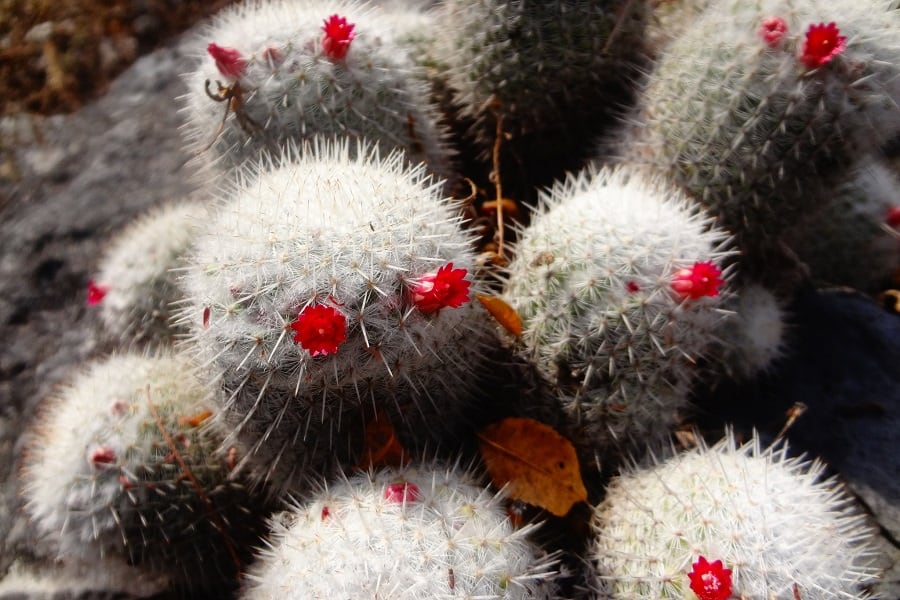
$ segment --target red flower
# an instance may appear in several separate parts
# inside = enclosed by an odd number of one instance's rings
[[[401,503],[413,502],[417,500],[419,496],[419,491],[418,487],[411,483],[394,483],[387,486],[384,491],[384,497],[388,502]]]
[[[778,46],[788,30],[788,25],[782,17],[773,16],[764,19],[757,31],[760,36],[770,47],[774,48]]]
[[[888,209],[885,217],[885,221],[887,225],[894,229],[900,229],[900,206],[895,206]]]
[[[351,41],[355,38],[354,29],[355,25],[347,22],[346,18],[334,14],[324,21],[323,29],[324,33],[322,40],[322,44],[325,54],[334,60],[339,60],[345,57],[349,49]]]
[[[101,468],[104,466],[115,462],[117,458],[115,451],[107,446],[98,446],[92,451],[89,460],[95,468]]]
[[[843,52],[846,47],[846,37],[840,36],[840,32],[835,23],[831,22],[827,24],[810,25],[806,35],[806,39],[803,45],[800,59],[808,69],[813,69],[819,67],[831,61],[833,57]]]
[[[419,310],[426,313],[435,312],[445,307],[456,308],[469,301],[469,290],[470,282],[464,278],[468,274],[466,269],[453,269],[453,262],[439,268],[437,272],[424,275],[412,282],[411,286],[413,301]]]
[[[102,301],[109,290],[109,286],[101,285],[96,284],[93,280],[89,280],[87,290],[87,303],[90,307],[98,304]]]
[[[331,307],[323,305],[309,305],[301,311],[296,320],[290,326],[295,332],[294,341],[299,342],[302,347],[310,352],[311,357],[330,355],[337,352],[339,345],[346,340],[346,318],[337,310]]]
[[[697,595],[700,600],[725,600],[731,595],[732,589],[731,570],[724,568],[721,559],[710,564],[705,557],[699,556],[698,561],[692,565],[692,571],[688,574],[691,590]]]
[[[207,51],[213,58],[218,69],[223,76],[236,79],[243,75],[248,63],[241,55],[239,51],[233,48],[225,47],[220,46],[214,43],[210,43],[207,47]]]
[[[725,281],[721,278],[722,270],[711,261],[695,263],[692,267],[682,268],[675,273],[671,284],[672,289],[682,298],[698,299],[705,296],[714,297],[719,295],[719,288]]]

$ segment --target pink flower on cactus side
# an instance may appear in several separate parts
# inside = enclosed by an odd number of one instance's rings
[[[98,304],[102,301],[109,290],[108,286],[96,284],[93,280],[89,280],[87,288],[87,303],[90,307]]]
[[[469,292],[470,282],[464,278],[468,273],[465,268],[455,269],[452,262],[440,268],[436,272],[423,275],[412,282],[411,287],[413,302],[419,310],[425,313],[435,312],[445,307],[456,308],[469,301]]]
[[[788,29],[788,25],[783,18],[775,16],[764,18],[757,31],[758,35],[766,42],[768,46],[774,48],[778,46],[786,34]]]
[[[331,307],[323,305],[310,305],[302,310],[295,321],[290,326],[295,333],[293,339],[309,352],[312,357],[325,356],[336,353],[340,344],[346,340],[346,318],[337,310]]]
[[[333,60],[338,60],[342,59],[347,55],[351,43],[355,36],[354,29],[355,25],[347,22],[347,19],[334,14],[324,21],[323,29],[324,33],[322,40],[322,44],[325,54]]]
[[[842,53],[846,47],[846,36],[839,36],[840,32],[835,23],[831,22],[827,24],[810,25],[806,35],[806,39],[802,47],[800,59],[808,69],[813,69],[819,67],[829,62],[836,56]]]
[[[210,43],[207,47],[207,51],[214,60],[217,68],[224,77],[236,79],[243,75],[248,63],[241,55],[239,51],[233,48],[220,46],[214,43]]]
[[[692,565],[692,571],[688,574],[691,590],[697,595],[700,600],[725,600],[731,596],[732,588],[731,570],[724,568],[721,559],[710,564],[705,557],[699,556],[698,561]]]
[[[725,281],[721,278],[722,270],[710,260],[705,262],[697,262],[693,266],[680,269],[674,274],[671,287],[682,299],[698,299],[704,297],[714,297],[719,295],[719,288]]]
[[[417,500],[419,496],[419,491],[418,487],[411,483],[394,483],[387,486],[384,491],[384,499],[390,502],[399,504],[413,502]]]
[[[93,449],[89,458],[92,465],[96,468],[102,468],[117,461],[117,457],[115,451],[111,448],[107,446],[100,446]]]

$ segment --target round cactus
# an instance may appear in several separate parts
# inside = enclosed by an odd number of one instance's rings
[[[823,200],[822,207],[791,229],[786,237],[790,246],[807,266],[814,281],[835,285],[844,285],[869,293],[876,293],[895,282],[900,266],[900,181],[895,173],[881,162],[867,159],[853,171],[848,178]]]
[[[664,171],[705,205],[737,237],[746,273],[772,268],[767,254],[777,251],[786,226],[814,211],[836,177],[842,176],[843,166],[874,150],[900,132],[900,14],[885,0],[818,2],[807,0],[769,0],[749,3],[738,0],[714,3],[666,48],[649,80],[642,101],[642,114],[631,129],[637,131],[624,151],[629,161],[648,163]]]
[[[261,520],[251,515],[247,490],[231,476],[228,457],[217,453],[223,437],[202,423],[209,413],[205,403],[210,393],[183,358],[172,354],[145,355],[117,354],[91,364],[45,405],[30,435],[23,476],[27,511],[40,532],[57,542],[62,557],[118,556],[149,571],[168,575],[177,583],[192,587],[217,587],[236,580],[240,544],[246,544]]]
[[[322,0],[278,1],[241,3],[220,12],[200,38],[206,51],[197,70],[185,76],[189,91],[185,98],[187,144],[197,152],[208,148],[229,167],[237,167],[248,159],[256,160],[263,149],[277,154],[288,141],[298,143],[318,135],[339,135],[381,143],[385,152],[397,147],[406,151],[413,162],[425,161],[433,173],[449,176],[451,152],[429,99],[430,88],[415,57],[426,44],[434,24],[426,11],[394,3],[390,9],[352,0],[329,2]]]
[[[718,323],[723,317],[721,287],[728,276],[719,265],[728,254],[726,233],[714,228],[699,210],[690,207],[684,194],[657,179],[623,169],[584,172],[554,187],[542,197],[543,208],[522,232],[509,272],[504,295],[524,320],[523,344],[528,354],[556,384],[565,407],[587,431],[589,440],[598,450],[643,448],[666,437],[677,422],[694,372],[694,363],[712,343]]]
[[[445,468],[432,464],[358,474],[329,485],[302,504],[298,504],[271,520],[271,538],[247,576],[243,599],[297,597],[314,599],[343,598],[395,598],[399,600],[469,598],[499,599],[551,598],[555,589],[550,580],[554,561],[527,539],[533,526],[516,529],[506,511],[503,497],[483,488],[472,474],[457,467]]]
[[[876,577],[874,533],[842,487],[834,479],[822,479],[824,465],[788,457],[786,445],[762,449],[757,438],[740,447],[731,434],[711,448],[702,446],[646,468],[635,467],[613,480],[602,503],[596,508],[592,523],[596,536],[589,554],[597,573],[598,598],[621,598],[725,600],[729,598],[763,598],[823,600],[868,597],[862,587]]]
[[[503,114],[505,131],[518,135],[536,132],[551,132],[563,126],[582,133],[586,118],[609,111],[620,98],[612,99],[616,87],[623,88],[643,54],[643,31],[649,11],[649,3],[642,0],[627,3],[566,0],[535,2],[520,0],[450,0],[443,5],[441,36],[438,41],[449,84],[464,116],[475,119],[473,134],[481,148],[490,148],[494,144],[496,115]]]
[[[89,304],[99,304],[99,314],[107,332],[123,343],[142,342],[161,344],[171,343],[179,331],[171,322],[172,304],[182,298],[177,283],[177,274],[174,270],[182,266],[182,258],[194,240],[196,224],[204,209],[193,202],[161,207],[133,222],[111,243],[102,260],[96,278],[89,283]]]
[[[357,418],[366,406],[387,413],[394,423],[426,439],[455,427],[470,408],[476,386],[474,373],[494,335],[494,327],[480,304],[469,300],[481,285],[471,280],[475,259],[468,234],[461,229],[459,207],[440,193],[441,184],[427,177],[422,167],[407,167],[400,152],[383,159],[361,148],[352,159],[346,144],[321,144],[306,149],[296,161],[287,155],[275,168],[251,173],[222,204],[207,233],[199,238],[183,283],[188,297],[182,317],[188,324],[202,361],[221,374],[223,413],[235,433],[276,489],[286,489],[347,439],[339,434],[343,420]]]

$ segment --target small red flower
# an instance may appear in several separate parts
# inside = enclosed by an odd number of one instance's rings
[[[403,504],[402,503],[415,502],[419,497],[419,490],[417,486],[411,483],[394,483],[387,486],[384,491],[384,499],[390,502]]]
[[[323,520],[327,519],[330,515],[330,510],[328,506],[324,506],[321,511],[321,520]]]
[[[322,44],[325,54],[334,60],[339,60],[344,58],[349,50],[350,44],[355,37],[354,29],[355,25],[347,22],[346,18],[334,14],[324,21],[323,29],[324,33],[322,40]]]
[[[831,22],[827,24],[810,25],[806,35],[806,39],[802,47],[800,59],[808,69],[813,69],[819,67],[829,62],[836,56],[844,51],[846,47],[846,36],[839,36],[840,32],[835,23]]]
[[[885,221],[887,225],[894,229],[900,229],[900,206],[895,206],[888,209],[885,217]]]
[[[788,30],[788,26],[783,18],[775,16],[764,18],[758,29],[758,35],[766,42],[768,46],[774,48],[778,46]]]
[[[329,355],[337,352],[339,345],[346,340],[346,319],[342,313],[331,307],[323,305],[309,305],[301,311],[296,320],[289,326],[296,332],[293,339],[309,352],[312,357]]]
[[[671,287],[679,296],[685,299],[698,299],[705,296],[714,297],[719,295],[719,288],[725,281],[721,278],[722,270],[711,261],[696,263],[690,267],[680,269],[674,274]]]
[[[220,46],[214,43],[210,43],[207,47],[207,51],[215,61],[216,66],[222,75],[229,78],[237,79],[243,75],[248,63],[241,55],[239,51],[233,48],[225,47]]]
[[[115,451],[107,446],[99,446],[92,451],[89,460],[95,468],[101,468],[115,462],[117,458]]]
[[[632,280],[626,282],[626,290],[630,293],[636,293],[640,291],[640,285],[636,282]]]
[[[435,312],[445,307],[456,308],[469,301],[469,292],[470,282],[464,278],[468,273],[466,269],[453,269],[452,262],[440,268],[436,272],[423,275],[412,282],[411,287],[413,301],[419,310],[426,313]]]
[[[87,290],[87,303],[90,307],[98,304],[102,301],[109,290],[109,286],[96,284],[93,280],[89,280]]]
[[[700,600],[725,600],[730,597],[732,590],[731,570],[724,568],[721,559],[710,564],[705,557],[699,556],[698,561],[692,565],[692,571],[688,574],[691,590],[697,595]]]

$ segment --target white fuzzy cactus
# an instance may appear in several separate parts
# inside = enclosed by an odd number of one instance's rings
[[[92,362],[43,406],[40,416],[30,432],[23,475],[27,511],[39,532],[55,541],[61,555],[87,560],[91,557],[114,556],[193,587],[218,586],[236,575],[237,540],[246,536],[258,519],[250,515],[247,492],[239,480],[231,478],[227,457],[217,453],[223,437],[203,424],[209,409],[207,402],[210,393],[184,357],[166,353],[151,356],[128,353]]]
[[[197,203],[187,202],[160,207],[132,222],[107,248],[96,276],[91,282],[89,304],[99,304],[99,313],[106,332],[123,344],[141,342],[170,344],[179,332],[170,319],[174,303],[181,299],[176,269],[183,266],[182,259],[193,241],[197,223],[205,209]]]
[[[864,588],[878,573],[871,563],[875,557],[874,532],[838,481],[823,478],[824,464],[789,457],[785,444],[762,449],[758,438],[740,446],[731,434],[711,448],[702,446],[646,468],[634,467],[613,480],[602,503],[596,508],[592,523],[596,535],[589,556],[597,571],[597,598],[617,598],[710,600],[774,598],[780,600],[826,600],[867,598]]]
[[[451,152],[437,121],[423,67],[417,63],[436,23],[424,10],[396,3],[386,7],[353,0],[279,0],[272,2],[253,1],[240,3],[219,13],[199,38],[204,50],[197,70],[184,76],[190,92],[184,97],[188,146],[198,152],[207,148],[228,167],[237,167],[247,160],[256,160],[263,149],[277,154],[288,142],[300,143],[317,135],[339,135],[381,144],[385,153],[396,147],[405,150],[413,162],[425,161],[433,173],[449,176]],[[235,109],[219,132],[228,103]]]
[[[421,438],[454,427],[471,407],[478,367],[495,331],[480,303],[468,301],[481,285],[472,279],[475,260],[469,236],[462,228],[458,204],[441,195],[441,184],[428,177],[422,167],[409,168],[400,152],[383,158],[363,148],[351,156],[347,144],[317,143],[293,159],[288,155],[270,170],[251,171],[223,201],[207,232],[199,238],[184,280],[187,302],[181,316],[190,328],[200,359],[222,377],[224,414],[237,439],[248,446],[248,457],[264,468],[259,475],[280,490],[302,480],[307,468],[317,466],[349,437],[340,432],[344,419],[358,419],[366,406],[390,414],[396,426],[406,426]]]
[[[543,207],[522,232],[507,277],[505,296],[522,317],[524,325],[522,340],[526,353],[557,386],[563,406],[587,432],[590,443],[601,451],[616,447],[639,450],[668,436],[687,404],[687,391],[695,371],[694,362],[711,346],[718,325],[725,315],[720,306],[729,293],[720,287],[730,275],[720,267],[727,254],[728,235],[712,226],[708,217],[689,204],[685,195],[660,179],[622,168],[614,170],[586,171],[553,188],[542,197]]]
[[[390,598],[400,600],[468,598],[491,599],[550,599],[556,589],[550,580],[554,562],[528,539],[533,526],[516,529],[505,509],[505,498],[484,488],[472,474],[460,468],[427,464],[358,474],[332,483],[303,503],[298,503],[271,521],[272,536],[248,574],[243,597],[248,600],[294,597],[313,600]]]

